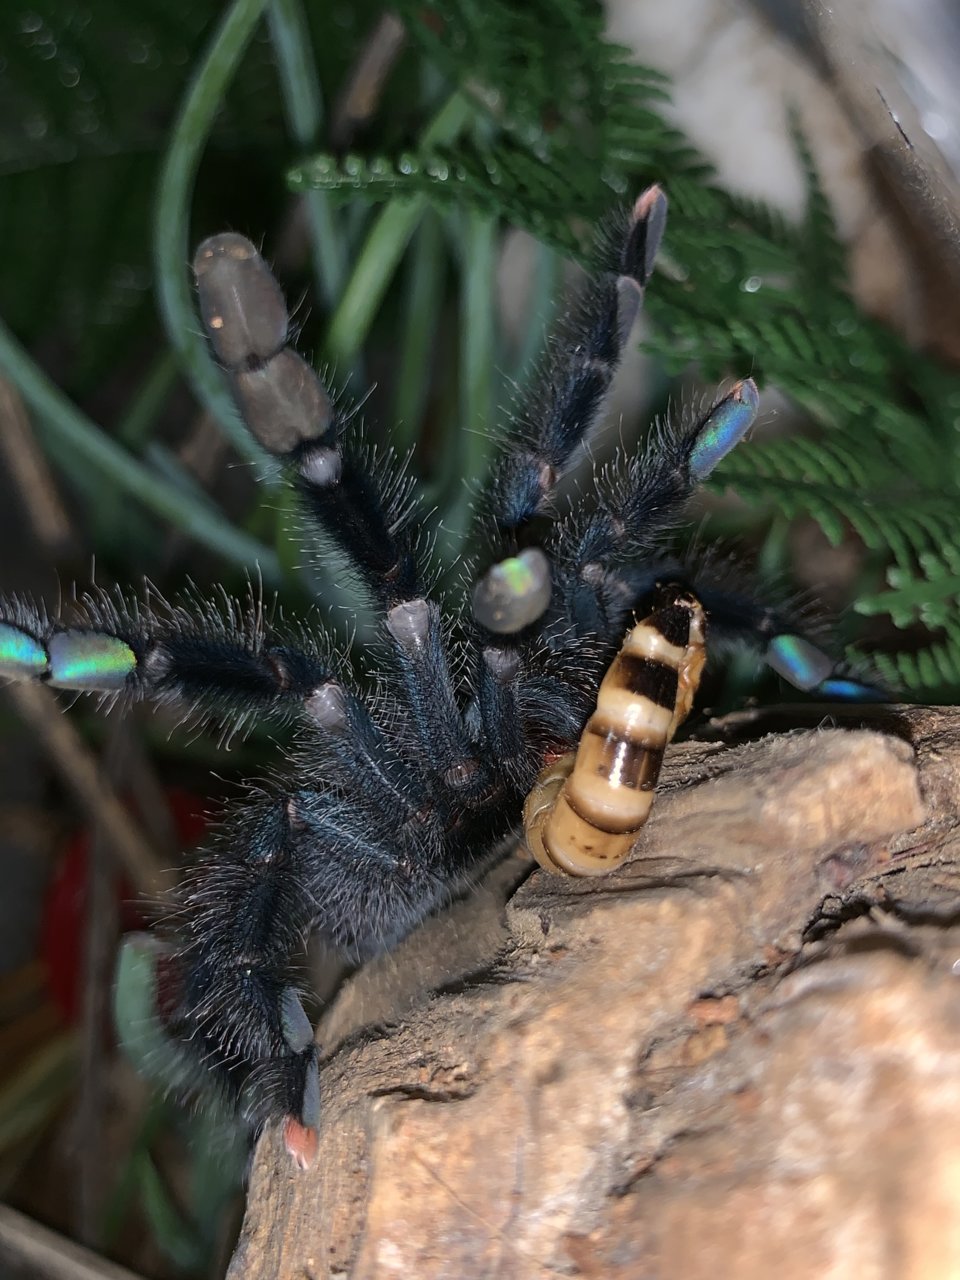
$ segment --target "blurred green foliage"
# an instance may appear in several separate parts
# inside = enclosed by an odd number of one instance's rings
[[[201,339],[187,271],[192,244],[224,226],[247,232],[276,257],[289,297],[313,296],[316,310],[298,310],[299,343],[360,393],[376,380],[377,408],[399,450],[410,451],[443,522],[449,559],[464,542],[469,514],[465,477],[476,488],[511,397],[530,375],[554,301],[563,257],[589,262],[593,224],[652,180],[664,181],[672,206],[663,264],[647,304],[654,328],[647,341],[666,383],[697,363],[707,383],[746,372],[780,389],[809,415],[809,433],[756,442],[731,454],[712,481],[746,499],[744,529],[775,519],[764,558],[782,557],[785,521],[812,515],[833,543],[857,534],[867,549],[854,608],[893,624],[874,664],[891,685],[917,697],[955,697],[960,689],[960,379],[858,311],[847,290],[843,249],[811,165],[807,217],[798,227],[719,188],[704,160],[661,113],[670,87],[604,38],[600,7],[585,0],[398,0],[407,45],[372,93],[372,114],[332,130],[337,103],[383,15],[369,0],[310,4],[295,0],[85,0],[7,0],[0,14],[0,369],[20,390],[58,475],[73,497],[91,544],[120,578],[162,571],[168,583],[196,571],[191,540],[213,552],[209,570],[233,585],[248,570],[296,598],[314,590],[336,603],[335,573],[306,578],[287,525],[288,495],[274,492],[268,505],[198,485],[170,450],[184,422],[205,408],[243,459],[270,471],[242,430]],[[110,1216],[115,1229],[134,1189],[167,1252],[186,1270],[202,1273],[229,1184],[209,1172],[210,1143],[201,1135],[193,1185],[210,1193],[185,1216],[170,1199],[151,1157],[151,1142],[173,1113],[160,1102],[148,1117]],[[499,323],[494,282],[500,233],[512,224],[536,236],[526,339],[511,340]],[[128,952],[119,995],[120,1026],[132,1046],[149,1018],[153,972],[138,953]],[[172,559],[159,556],[160,531],[185,535]],[[155,1067],[166,1051],[154,1024],[150,1052]]]
[[[583,0],[399,3],[408,46],[378,88],[378,107],[339,151],[325,151],[331,95],[340,93],[381,16],[375,5],[300,6],[297,0],[237,0],[225,7],[174,0],[162,6],[101,0],[84,7],[43,0],[0,12],[0,176],[0,235],[17,249],[0,258],[0,314],[19,338],[47,361],[73,406],[39,386],[25,352],[0,333],[0,361],[31,404],[53,458],[92,509],[101,477],[240,566],[257,560],[267,583],[279,583],[295,560],[275,518],[225,511],[179,474],[157,443],[177,385],[163,347],[170,345],[187,383],[246,458],[256,458],[199,337],[186,267],[192,242],[222,225],[242,229],[272,245],[290,223],[289,187],[306,195],[307,255],[286,270],[293,293],[311,283],[325,310],[305,316],[303,342],[343,374],[372,365],[394,393],[402,447],[418,446],[456,551],[468,518],[459,480],[480,475],[513,378],[527,376],[531,352],[508,352],[497,326],[490,278],[499,227],[522,225],[543,241],[536,277],[547,284],[533,315],[546,312],[557,253],[588,260],[592,224],[652,177],[666,181],[672,208],[665,263],[647,307],[656,325],[648,344],[671,377],[697,361],[709,382],[747,369],[795,399],[818,429],[814,437],[771,440],[735,452],[716,475],[754,506],[791,518],[812,514],[833,543],[856,531],[871,552],[855,608],[905,627],[923,623],[939,632],[923,657],[914,641],[875,660],[889,683],[920,696],[943,696],[960,687],[960,539],[957,522],[959,381],[858,311],[847,292],[842,247],[811,167],[809,216],[799,227],[717,188],[706,163],[661,114],[669,86],[604,39],[599,9]],[[459,306],[461,339],[431,364],[440,318]],[[108,548],[124,546],[122,527],[105,528],[101,511],[97,532]],[[462,429],[437,434],[440,413]]]

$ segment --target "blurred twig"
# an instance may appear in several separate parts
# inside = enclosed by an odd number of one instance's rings
[[[300,0],[272,0],[267,13],[270,31],[274,46],[281,89],[289,129],[298,147],[305,151],[319,145],[323,119],[323,105],[316,70],[313,64],[310,34]],[[319,298],[331,310],[344,285],[347,271],[347,251],[341,230],[341,219],[332,206],[329,196],[324,191],[305,192],[303,199],[311,232],[312,254]]]
[[[109,860],[109,840],[102,822],[98,821],[92,835],[86,876],[87,890],[82,962],[83,967],[80,1090],[72,1130],[77,1193],[73,1208],[76,1239],[94,1248],[98,1243],[105,1178],[104,1150],[100,1138],[104,1130],[105,1095],[104,1028],[107,1023],[109,997],[118,930],[118,915]],[[104,779],[115,788],[124,785],[127,751],[131,734],[129,721],[112,717],[103,758]]]
[[[39,959],[33,959],[14,969],[0,974],[0,1022],[10,1021],[33,1008],[42,1000],[46,982],[46,969]]]
[[[415,194],[391,199],[376,217],[356,260],[350,277],[330,322],[326,341],[327,353],[332,360],[349,363],[362,346],[408,244],[427,207],[426,196]],[[420,142],[425,151],[451,141],[466,127],[476,110],[465,93],[457,91],[450,95],[424,130]]]
[[[118,799],[93,755],[69,720],[63,714],[53,694],[42,685],[22,683],[9,686],[7,692],[19,714],[34,730],[64,779],[95,824],[99,825],[107,836],[112,853],[131,880],[138,893],[153,898],[170,886],[170,877],[163,869],[153,848],[143,835],[141,829]]]
[[[0,1261],[5,1262],[4,1274],[9,1274],[5,1266],[16,1266],[18,1275],[45,1280],[140,1280],[135,1274],[73,1243],[7,1206],[0,1205]]]
[[[233,525],[206,502],[200,502],[187,491],[162,478],[115,443],[49,380],[5,325],[0,320],[0,369],[14,384],[42,421],[44,437],[57,449],[68,469],[72,455],[83,457],[101,472],[104,483],[110,483],[206,546],[247,568],[257,564],[265,581],[276,583],[282,574],[275,553]]]
[[[399,18],[393,13],[385,13],[380,18],[357,59],[336,102],[330,129],[330,142],[335,149],[342,150],[352,145],[356,133],[376,112],[385,83],[406,42],[406,30]]]
[[[896,221],[919,274],[924,314],[920,339],[957,361],[960,350],[960,308],[956,305],[960,280],[960,186],[956,173],[924,127],[925,113],[922,100],[910,97],[910,79],[887,41],[897,36],[897,19],[888,30],[883,20],[878,21],[869,3],[835,5],[819,0],[804,0],[803,11],[820,57],[831,78],[838,98],[860,135],[867,164]],[[900,22],[912,23],[916,15],[904,5]],[[932,11],[924,16],[930,24],[935,19]],[[941,109],[949,116],[949,102]],[[927,313],[934,311],[932,323]]]
[[[71,533],[70,520],[60,499],[56,484],[45,459],[35,440],[29,416],[19,392],[6,378],[0,378],[0,454],[4,468],[13,479],[21,495],[36,538],[52,555],[60,554],[67,548]]]
[[[269,0],[236,0],[227,8],[202,61],[196,66],[171,133],[170,144],[161,169],[154,226],[154,259],[158,300],[167,336],[200,403],[210,411],[240,454],[250,461],[263,463],[265,453],[243,426],[221,374],[210,355],[198,325],[185,264],[190,260],[189,224],[192,193],[199,162],[228,87],[263,16]]]
[[[7,1154],[21,1143],[30,1143],[43,1131],[76,1085],[78,1046],[76,1034],[72,1031],[62,1031],[52,1036],[46,1034],[40,1043],[18,1068],[15,1075],[0,1090],[0,1152]],[[39,1028],[44,1034],[49,1028]]]

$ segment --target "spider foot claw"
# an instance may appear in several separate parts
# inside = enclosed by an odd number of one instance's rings
[[[316,1127],[305,1125],[295,1117],[288,1115],[283,1120],[283,1135],[285,1148],[295,1165],[302,1171],[308,1171],[315,1162],[318,1151],[319,1137]]]

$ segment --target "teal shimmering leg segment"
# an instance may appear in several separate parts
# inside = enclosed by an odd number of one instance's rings
[[[45,643],[25,630],[10,623],[0,623],[0,677],[15,680],[39,680],[58,688],[83,692],[117,693],[124,689],[128,678],[137,668],[137,655],[127,642],[116,636],[104,633],[74,629],[54,631]]]
[[[806,691],[814,689],[834,673],[835,661],[807,640],[797,635],[781,634],[771,639],[765,656],[767,664],[786,680],[797,688]]]
[[[735,385],[731,392],[710,410],[703,421],[690,454],[689,463],[691,478],[698,482],[704,479],[716,466],[743,438],[754,422],[759,406],[759,392],[752,379],[745,379]]]
[[[770,642],[765,653],[766,664],[797,689],[827,698],[850,701],[887,701],[887,696],[881,689],[851,677],[837,674],[835,660],[801,636],[786,633],[775,636]]]
[[[816,689],[815,692],[829,698],[863,702],[889,702],[891,695],[880,688],[849,677],[837,677],[823,681]]]
[[[118,692],[123,689],[128,677],[137,669],[137,658],[132,648],[121,638],[107,634],[77,630],[66,630],[53,633],[48,643],[49,660],[50,664],[48,682],[55,687],[86,692]]]
[[[325,638],[300,629],[281,631],[266,621],[262,602],[252,595],[247,601],[223,595],[217,602],[199,602],[189,595],[176,602],[163,601],[154,591],[144,600],[92,591],[72,602],[70,619],[50,618],[45,610],[16,597],[0,597],[0,681],[33,681],[68,691],[118,697],[129,702],[145,699],[176,706],[187,719],[240,729],[256,718],[290,723],[326,702],[317,695],[329,686],[340,689]]]
[[[474,616],[480,624],[495,634],[508,634],[517,632],[538,619],[549,605],[552,590],[549,560],[539,548],[528,548],[515,557],[509,558],[495,565],[476,585],[473,595]]]
[[[33,679],[42,677],[48,669],[48,656],[45,648],[38,640],[18,627],[7,623],[0,623],[0,676],[15,680]]]

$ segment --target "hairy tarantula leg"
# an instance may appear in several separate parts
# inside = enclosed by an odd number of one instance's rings
[[[742,593],[734,593],[697,584],[694,588],[707,611],[712,635],[722,642],[731,642],[759,652],[766,664],[782,678],[799,690],[832,699],[855,701],[887,701],[887,695],[879,688],[845,673],[841,663],[802,632],[803,622],[789,612]]]
[[[506,764],[521,759],[526,745],[523,718],[520,711],[517,683],[520,672],[521,658],[517,649],[509,647],[485,646],[481,652],[480,678],[478,682],[478,705],[486,739],[496,757]]]
[[[184,991],[174,1019],[190,1048],[236,1098],[254,1124],[269,1119],[281,1120],[291,1157],[305,1167],[313,1156],[320,1101],[317,1049],[310,1023],[300,1003],[290,967],[291,956],[301,949],[316,907],[308,885],[310,851],[293,801],[276,798],[259,801],[221,836],[216,846],[197,863],[182,891],[179,936]]]
[[[643,299],[666,223],[667,200],[659,186],[651,186],[635,202],[616,254],[589,282],[581,303],[554,344],[550,360],[491,480],[488,495],[489,514],[500,543],[516,553],[520,535],[529,522],[547,511],[556,483],[593,424],[607,393]],[[495,578],[517,578],[521,565],[509,557],[492,568],[474,596],[474,609],[478,622],[487,629],[504,634],[521,629],[543,613],[549,600],[549,582],[538,563],[535,586],[511,591],[514,605],[505,612],[494,605],[502,595]]]
[[[487,631],[504,636],[517,633],[538,620],[549,606],[553,591],[551,568],[548,558],[540,548],[530,547],[513,556],[494,564],[473,586],[472,609],[475,620]]]
[[[881,687],[846,676],[836,676],[822,682],[812,690],[826,698],[857,702],[890,702],[896,695]]]
[[[221,363],[233,395],[250,432],[272,454],[288,464],[306,511],[350,558],[383,609],[422,596],[422,567],[409,525],[412,510],[410,486],[388,456],[377,460],[344,437],[345,416],[339,413],[317,374],[288,344],[290,322],[284,298],[276,279],[252,243],[243,236],[226,233],[207,238],[196,251],[194,267],[202,317],[212,348]]]
[[[680,582],[700,600],[710,621],[712,648],[741,647],[756,652],[778,675],[799,690],[841,700],[886,701],[887,695],[880,689],[847,673],[842,663],[815,642],[811,633],[824,628],[787,599],[771,599],[772,588],[751,581],[741,568],[722,561],[694,566],[673,559],[655,562],[640,572],[627,570],[620,575],[624,593],[630,598],[632,609],[652,596],[661,581]]]
[[[57,629],[50,628],[37,613],[34,619],[25,623],[0,622],[0,678],[16,681],[39,681],[55,687],[79,691],[109,693],[120,692],[129,687],[137,672],[138,656],[122,637],[81,628]],[[28,609],[0,600],[0,617],[15,613],[22,619]]]
[[[289,315],[280,287],[253,244],[240,234],[222,233],[204,240],[196,251],[194,264],[201,314],[212,348],[222,364],[237,404],[250,431],[269,453],[282,458],[303,446],[334,442],[334,405],[317,375],[302,357],[288,346]]]
[[[364,778],[392,800],[392,810],[401,822],[422,807],[426,799],[414,776],[387,746],[362,700],[343,683],[341,671],[307,630],[285,636],[267,626],[259,606],[223,595],[220,600],[163,606],[163,612],[137,602],[88,595],[78,603],[78,617],[68,625],[50,621],[42,612],[20,601],[0,599],[0,679],[34,680],[67,690],[98,693],[183,707],[188,718],[210,716],[237,730],[249,719],[267,717],[277,722],[311,721],[326,733],[329,748],[348,776]]]
[[[684,430],[661,428],[641,454],[629,459],[618,458],[598,479],[598,508],[591,513],[566,520],[558,528],[553,540],[555,574],[564,614],[580,634],[598,634],[614,639],[630,601],[624,598],[623,583],[618,571],[623,564],[650,556],[665,533],[675,523],[698,483],[741,441],[753,423],[759,406],[759,395],[754,381],[747,379],[735,384],[732,390]]]
[[[386,628],[399,665],[427,772],[457,798],[482,791],[486,773],[477,758],[458,707],[438,609],[425,599],[424,573],[409,524],[411,513],[409,485],[387,471],[385,460],[375,467],[342,437],[342,423],[315,372],[287,346],[289,320],[280,288],[254,245],[240,235],[224,234],[205,241],[198,249],[194,265],[202,314],[213,349],[223,365],[234,395],[250,430],[266,448],[289,463],[307,510],[352,559],[386,614]]]
[[[395,606],[387,613],[386,626],[395,647],[404,686],[422,752],[423,768],[428,775],[437,779],[443,792],[447,792],[454,803],[481,796],[488,786],[488,770],[476,753],[458,704],[442,629],[440,611],[436,605],[421,597]]]
[[[356,961],[391,947],[450,895],[451,885],[484,860],[470,841],[449,844],[435,812],[401,827],[384,807],[380,791],[357,792],[349,799],[305,787],[285,796],[264,796],[235,816],[192,871],[181,892],[180,911],[172,923],[180,949],[183,989],[174,1027],[255,1123],[278,1120],[292,1159],[304,1166],[313,1156],[319,1104],[318,1050],[297,993],[289,959],[301,951],[306,933],[313,930],[341,954]]]
[[[214,351],[222,362],[235,397],[249,428],[266,448],[293,466],[296,486],[309,512],[347,553],[386,612],[386,627],[399,663],[426,759],[446,785],[470,790],[481,775],[458,708],[436,607],[426,602],[422,570],[410,525],[409,485],[387,473],[385,461],[376,468],[341,439],[341,423],[319,379],[303,359],[287,346],[289,320],[280,287],[254,246],[242,236],[223,233],[200,245],[194,264],[203,319]]]
[[[800,634],[780,633],[771,639],[764,654],[764,660],[776,673],[799,689],[831,699],[872,702],[889,700],[889,696],[880,688],[837,671],[837,664],[830,656]]]
[[[584,299],[557,343],[547,373],[492,479],[490,496],[493,518],[506,538],[545,510],[556,482],[592,425],[607,393],[637,314],[652,270],[666,222],[667,200],[660,187],[652,186],[639,197],[633,208],[616,258],[589,281]]]
[[[253,712],[291,719],[299,715],[312,694],[332,678],[330,662],[313,644],[312,649],[270,633],[255,602],[247,605],[226,596],[216,603],[196,601],[155,611],[154,606],[92,595],[80,599],[75,617],[67,623],[49,619],[42,611],[19,600],[0,598],[0,678],[41,681],[56,688],[182,703],[190,707],[244,715]]]
[[[388,743],[362,699],[339,683],[329,681],[317,689],[306,702],[306,710],[311,720],[326,732],[325,748],[342,771],[342,785],[376,789],[383,812],[395,823],[402,823],[422,813],[430,797],[421,782],[421,777]]]

